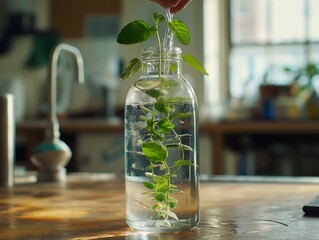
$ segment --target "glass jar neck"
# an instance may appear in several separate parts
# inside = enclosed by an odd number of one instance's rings
[[[142,63],[142,74],[145,75],[152,75],[163,76],[161,75],[167,76],[169,75],[178,76],[182,74],[182,61],[180,48],[174,48],[169,50],[160,52],[156,51],[153,50],[155,49],[148,49],[143,52]]]

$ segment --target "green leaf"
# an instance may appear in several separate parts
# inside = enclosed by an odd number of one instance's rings
[[[178,118],[183,119],[181,118],[185,118],[193,115],[193,114],[189,112],[185,113],[177,112],[178,113],[174,113],[169,116],[169,119],[172,120]]]
[[[295,70],[289,67],[285,67],[282,69],[286,72],[290,72],[288,73],[292,72],[295,72]]]
[[[129,64],[126,66],[122,74],[121,75],[121,79],[123,80],[133,75],[138,71],[141,69],[142,65],[141,61],[137,58],[133,58],[135,59],[130,60]]]
[[[159,190],[164,188],[164,190],[160,192],[164,193],[167,192],[167,186],[168,182],[167,178],[166,178],[162,176],[155,176],[155,178],[154,178],[156,183],[155,188],[158,192]]]
[[[306,75],[307,75],[311,78],[318,74],[319,72],[319,70],[315,64],[311,63],[310,63],[306,65],[305,70]]]
[[[170,109],[168,104],[161,102],[156,102],[154,106],[156,110],[162,113],[168,113]]]
[[[144,91],[147,95],[151,96],[151,97],[156,99],[163,95],[164,94],[160,91],[156,89],[151,89]]]
[[[143,192],[140,194],[145,195],[153,195],[155,193],[152,191],[146,191],[148,192]]]
[[[157,140],[161,140],[165,139],[160,135],[161,134],[154,129],[154,121],[150,119],[148,119],[147,122],[147,128],[148,132],[155,136]]]
[[[178,188],[176,185],[170,184],[170,187],[173,188]]]
[[[143,182],[143,184],[146,188],[151,189],[155,189],[155,187],[154,183],[150,182]]]
[[[190,41],[190,32],[186,24],[181,21],[177,19],[173,19],[172,21],[168,22],[168,26],[169,28],[180,43],[184,45],[188,45]]]
[[[155,198],[156,200],[161,202],[165,200],[166,196],[166,194],[164,193],[159,193],[157,194],[156,194]]]
[[[177,64],[175,63],[171,64],[170,64],[169,68],[169,72],[172,73],[176,72],[177,68]]]
[[[174,194],[177,193],[183,193],[183,191],[179,189],[173,188],[171,188],[169,192]]]
[[[159,128],[159,131],[163,133],[167,133],[171,131],[175,126],[176,125],[172,124],[168,118],[165,117],[161,119],[157,124]]]
[[[161,206],[158,204],[154,204],[151,209],[154,211],[159,207]]]
[[[154,130],[152,133],[155,137],[156,139],[160,141],[164,139],[164,138],[161,134],[160,136],[160,132],[159,134],[158,132]]]
[[[170,80],[164,79],[163,83],[161,87],[164,89],[168,89],[167,88],[179,86],[179,82],[175,80],[169,79]]]
[[[152,142],[148,142],[150,143],[143,143],[142,146],[142,150],[144,154],[152,163],[163,162],[165,161],[168,155],[168,152],[165,146]]]
[[[186,166],[192,166],[193,164],[188,160],[179,160],[175,161],[175,162],[173,167]]]
[[[167,193],[168,192],[167,187],[168,187],[166,183],[165,185],[161,185],[161,188],[157,187],[159,188],[156,188],[156,192],[159,193]]]
[[[169,98],[165,100],[165,102],[170,103],[186,103],[191,101],[191,98],[181,97],[171,97],[173,98]]]
[[[140,116],[140,119],[146,122],[149,120],[144,116]]]
[[[166,203],[168,204],[171,209],[172,209],[176,206],[176,202],[170,202]]]
[[[136,81],[134,84],[135,87],[142,91],[146,91],[148,90],[157,88],[161,86],[162,82],[162,78],[157,78],[159,79],[154,79],[151,81],[148,79],[144,79]]]
[[[154,121],[152,119],[148,119],[146,120],[147,124],[147,128],[150,133],[151,133],[154,128]]]
[[[183,61],[189,65],[189,66],[202,73],[203,74],[208,76],[209,75],[204,68],[196,58],[189,54],[183,54],[182,57]]]
[[[153,36],[156,33],[157,29],[153,26],[151,26],[146,22],[142,20],[136,20],[126,25],[120,32],[117,38],[117,42],[121,44],[133,44],[143,42],[147,40]]]
[[[157,25],[162,22],[166,21],[165,17],[163,15],[159,14],[157,13],[159,12],[154,12],[153,15],[153,20],[156,25]]]
[[[146,120],[148,132],[152,133],[152,132],[154,129],[154,121],[152,119],[148,119]]]

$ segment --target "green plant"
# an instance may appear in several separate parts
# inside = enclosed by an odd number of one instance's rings
[[[153,16],[154,25],[150,25],[146,22],[142,20],[137,20],[132,22],[128,24],[122,29],[117,38],[117,42],[121,44],[134,44],[144,42],[148,40],[156,34],[157,40],[158,48],[160,59],[162,55],[162,46],[158,28],[158,25],[162,23],[166,23],[169,29],[180,43],[184,45],[188,45],[190,41],[190,33],[188,28],[185,23],[177,19],[174,19],[170,21],[167,20],[164,15],[158,14],[156,11]],[[137,58],[133,58],[125,68],[121,76],[123,80],[133,75],[141,69],[142,65],[141,60]],[[208,75],[206,71],[196,59],[196,58],[189,54],[184,53],[182,56],[183,61],[193,68],[197,70],[203,74]],[[161,72],[159,70],[159,76],[161,76]],[[158,62],[161,64],[161,61]]]
[[[310,88],[312,88],[313,80],[314,77],[319,75],[319,68],[316,64],[312,63],[309,63],[304,66],[305,67],[297,68],[285,67],[284,70],[286,73],[291,75],[294,84],[298,84],[298,91],[301,92]]]
[[[176,176],[177,171],[183,166],[192,166],[191,160],[185,159],[185,151],[194,151],[191,147],[183,143],[182,139],[190,134],[179,135],[175,129],[174,119],[182,120],[193,115],[193,112],[179,112],[173,105],[177,103],[185,103],[191,100],[184,97],[165,98],[164,90],[177,83],[171,80],[166,80],[161,74],[162,64],[167,64],[162,60],[163,52],[161,40],[158,27],[161,23],[166,24],[169,30],[181,44],[186,45],[190,43],[190,35],[188,27],[182,21],[175,19],[169,21],[162,15],[155,12],[153,16],[154,25],[150,25],[146,22],[142,20],[137,20],[130,23],[123,28],[119,34],[117,40],[121,44],[132,44],[144,42],[151,38],[152,36],[156,36],[159,57],[158,62],[158,78],[160,85],[155,88],[145,90],[137,85],[135,86],[149,96],[154,99],[154,103],[153,107],[140,106],[145,114],[140,119],[145,122],[145,126],[150,136],[148,140],[139,140],[143,155],[149,160],[149,163],[147,175],[151,180],[143,183],[147,190],[142,194],[147,194],[153,196],[154,204],[151,206],[145,206],[144,203],[138,202],[145,207],[156,213],[156,220],[163,219],[170,226],[169,219],[179,220],[173,210],[176,206],[177,202],[173,195],[182,191],[172,183],[172,179]],[[137,58],[133,58],[123,72],[121,76],[122,79],[127,79],[140,70],[143,64],[141,60]],[[183,54],[182,59],[192,67],[204,74],[208,74],[205,70],[195,58],[189,54]],[[167,159],[169,154],[168,149],[178,149],[181,153],[181,158],[169,166]],[[160,171],[160,175],[154,173]]]

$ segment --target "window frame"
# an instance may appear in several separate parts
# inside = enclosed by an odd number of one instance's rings
[[[310,20],[310,15],[309,11],[310,5],[310,0],[303,0],[305,5],[305,10],[303,15],[305,20],[304,22],[305,36],[305,41],[287,41],[275,42],[269,40],[269,31],[267,34],[267,41],[258,43],[259,42],[249,41],[241,43],[234,43],[232,36],[232,5],[234,0],[226,0],[227,11],[219,13],[226,16],[228,23],[227,31],[228,43],[228,48],[227,52],[228,52],[227,58],[228,58],[227,70],[223,70],[229,72],[228,77],[226,80],[228,84],[227,95],[224,97],[229,98],[233,97],[231,91],[232,85],[231,87],[232,81],[231,76],[232,72],[231,61],[231,55],[235,50],[247,48],[252,48],[250,49],[257,48],[264,49],[269,52],[274,48],[279,47],[283,47],[295,46],[304,48],[303,53],[305,60],[305,64],[310,63],[311,61],[311,53],[310,49],[319,45],[319,40],[314,42],[311,38],[309,27],[311,23]],[[269,22],[266,24],[269,24],[271,12],[270,7],[271,0],[266,0],[270,3],[267,6],[267,12],[266,14],[268,18],[266,21]],[[271,67],[271,63],[270,65],[268,61],[267,67]]]

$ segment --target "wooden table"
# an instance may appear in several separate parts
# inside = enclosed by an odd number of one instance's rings
[[[290,183],[256,182],[252,178],[250,182],[245,181],[237,182],[217,181],[216,178],[201,182],[201,221],[198,228],[194,230],[167,234],[160,234],[139,232],[128,227],[125,222],[125,203],[124,180],[111,175],[87,175],[80,174],[69,176],[67,182],[63,184],[52,183],[38,184],[34,183],[24,184],[18,184],[12,189],[0,189],[0,239],[82,239],[86,240],[101,239],[206,239],[319,239],[318,218],[303,216],[302,205],[319,193],[318,178],[316,184],[301,182]]]

